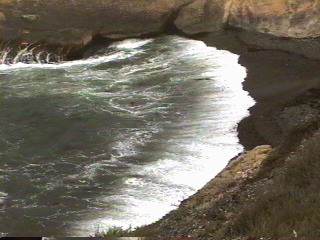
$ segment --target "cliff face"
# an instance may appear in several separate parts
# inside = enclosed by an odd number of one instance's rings
[[[186,34],[193,34],[207,32],[218,32],[227,25],[238,27],[246,30],[267,33],[280,37],[305,38],[312,38],[320,36],[320,19],[318,15],[320,11],[320,2],[316,0],[119,0],[115,1],[111,0],[75,0],[71,1],[59,0],[1,0],[0,5],[0,40],[18,40],[26,42],[34,42],[43,41],[48,43],[66,46],[83,46],[90,42],[94,36],[98,35],[112,39],[118,39],[132,37],[137,37],[147,34],[164,32],[167,26],[174,26]]]
[[[110,38],[114,38],[138,36],[141,34],[158,31],[169,18],[173,11],[178,7],[189,2],[189,0],[179,0],[175,1],[165,0],[154,0],[154,4],[150,4],[148,0],[134,0],[128,1],[124,0],[112,1],[90,0],[92,1],[80,0],[73,1],[57,0],[50,0],[46,1],[36,0],[7,0],[0,2],[0,9],[1,30],[0,37],[5,40],[21,39],[29,42],[41,40],[51,43],[66,45],[84,45],[91,41],[92,37],[97,34]]]
[[[301,38],[320,37],[320,20],[319,16],[320,10],[320,2],[317,0],[229,0],[225,7],[225,21],[229,23],[230,25],[239,27],[247,30],[251,30],[266,33],[281,37]]]
[[[224,14],[225,5],[227,1],[225,0],[194,0],[189,4],[181,8],[180,8],[174,21],[174,24],[178,29],[187,34],[194,34],[206,32],[213,32],[222,30],[225,23],[223,18]]]
[[[62,45],[74,45],[81,46],[87,44],[94,36],[99,35],[107,38],[116,39],[131,37],[138,37],[145,34],[162,32],[166,26],[174,23],[183,31],[187,33],[209,32],[215,29],[217,24],[221,22],[223,12],[221,7],[212,7],[223,1],[197,0],[92,0],[75,0],[71,1],[59,0],[26,0],[22,1],[18,0],[2,0],[0,3],[0,39],[5,40],[20,40],[28,42],[42,41]],[[218,19],[216,24],[214,19]]]

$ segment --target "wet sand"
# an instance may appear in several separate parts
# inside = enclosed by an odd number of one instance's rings
[[[203,41],[208,45],[227,50],[240,55],[239,63],[247,68],[247,76],[243,85],[245,90],[255,99],[256,103],[250,110],[250,116],[242,120],[238,126],[238,135],[241,143],[247,150],[259,145],[266,144],[277,146],[281,143],[283,137],[286,133],[279,125],[279,115],[284,106],[288,104],[300,95],[311,89],[320,87],[320,61],[316,59],[311,59],[298,54],[272,49],[272,45],[262,47],[253,45],[248,45],[239,39],[238,33],[233,31],[220,34],[210,34],[196,38]]]

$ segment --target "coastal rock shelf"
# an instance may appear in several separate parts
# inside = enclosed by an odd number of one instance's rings
[[[147,34],[163,32],[168,27],[175,21],[176,26],[183,31],[190,33],[207,32],[213,30],[215,19],[222,20],[221,7],[215,7],[216,3],[211,3],[211,1],[177,0],[157,0],[153,1],[145,0],[120,0],[116,1],[108,0],[103,1],[99,0],[93,0],[89,2],[84,0],[71,1],[57,0],[42,1],[28,0],[22,1],[14,0],[0,1],[0,38],[3,40],[21,40],[30,42],[39,41],[43,41],[53,44],[83,46],[90,42],[94,36],[100,36],[112,39],[119,39],[131,37],[135,37]],[[224,1],[216,1],[219,3]],[[220,12],[220,17],[217,11]]]
[[[0,39],[6,41],[13,41],[17,40],[30,43],[42,41],[47,43],[68,46],[82,47],[90,42],[93,38],[98,36],[113,39],[119,39],[143,36],[147,34],[153,34],[166,33],[169,29],[188,34],[194,34],[208,32],[218,32],[227,26],[232,26],[247,30],[266,33],[279,37],[308,38],[314,38],[320,36],[320,21],[318,14],[320,7],[319,1],[313,0],[295,1],[289,0],[214,0],[120,0],[116,1],[110,0],[93,0],[89,2],[84,0],[67,1],[61,0],[49,0],[45,1],[37,0],[7,0],[0,2]]]

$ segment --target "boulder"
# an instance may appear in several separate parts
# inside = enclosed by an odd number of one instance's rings
[[[216,1],[208,0],[195,0],[190,4],[180,9],[179,13],[175,19],[174,23],[178,29],[187,34],[194,34],[207,32],[211,32],[223,29],[224,23],[224,18],[223,20],[224,12],[224,6],[227,0],[214,0]]]

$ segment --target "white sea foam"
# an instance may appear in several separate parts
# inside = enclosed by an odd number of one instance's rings
[[[137,48],[139,48],[154,41],[154,39],[128,39],[126,40],[125,40],[111,44],[110,48],[111,47],[114,47],[118,49],[127,49],[131,50]]]
[[[56,64],[25,64],[19,63],[9,66],[0,66],[0,73],[3,77],[0,83],[7,104],[11,104],[4,117],[12,115],[16,125],[7,125],[11,133],[27,134],[31,132],[36,133],[29,142],[27,137],[18,135],[17,139],[22,139],[15,148],[18,153],[13,158],[27,157],[8,166],[14,172],[23,178],[24,182],[33,184],[31,189],[43,188],[36,192],[31,201],[24,199],[21,209],[36,205],[38,213],[43,221],[55,222],[60,215],[56,211],[57,205],[48,206],[48,201],[59,204],[62,200],[60,212],[68,224],[68,234],[74,236],[85,236],[92,235],[99,225],[101,230],[113,225],[134,226],[150,223],[177,206],[180,201],[196,191],[223,168],[232,157],[242,150],[237,138],[236,125],[242,118],[248,114],[247,110],[254,102],[241,87],[246,74],[245,69],[237,63],[238,56],[215,48],[207,47],[204,43],[179,37],[170,36],[158,39],[138,40],[127,40],[113,45],[99,56],[87,59]],[[80,216],[76,222],[73,216]],[[157,52],[147,52],[155,48]],[[23,218],[21,222],[30,222]],[[147,44],[154,44],[150,49]],[[15,115],[19,111],[24,114]],[[63,202],[66,197],[69,201]]]
[[[118,49],[123,49],[121,50],[127,49],[131,51],[127,52],[119,52],[113,53],[109,55],[104,55],[92,58],[78,60],[52,63],[29,63],[31,64],[16,61],[12,64],[0,64],[0,71],[7,70],[11,70],[24,68],[26,69],[33,68],[52,69],[65,68],[77,66],[88,66],[96,65],[107,62],[115,60],[124,59],[129,58],[142,51],[139,50],[135,51],[134,50],[145,45],[146,44],[151,43],[154,39],[147,39],[143,40],[137,39],[130,39],[114,43],[109,47],[114,47]]]
[[[172,138],[158,143],[158,147],[163,146],[164,152],[160,155],[149,155],[156,160],[151,164],[132,166],[130,170],[131,175],[140,177],[130,177],[125,179],[121,190],[117,195],[109,196],[99,199],[108,205],[112,202],[119,202],[119,206],[124,206],[117,209],[118,213],[106,211],[104,215],[88,222],[84,220],[79,223],[93,227],[100,226],[100,228],[117,225],[126,227],[130,226],[134,227],[155,221],[165,213],[177,207],[180,201],[193,193],[222,170],[230,159],[242,150],[242,146],[238,142],[236,128],[236,123],[248,114],[247,109],[254,104],[253,99],[242,88],[242,83],[246,75],[246,70],[237,63],[238,56],[229,52],[210,47],[201,42],[172,37],[171,41],[178,42],[180,49],[169,60],[160,55],[154,57],[150,62],[139,68],[156,66],[162,63],[169,67],[169,71],[175,70],[175,65],[183,61],[182,66],[190,61],[202,70],[200,75],[194,75],[191,69],[189,78],[209,80],[204,89],[198,89],[204,93],[197,100],[199,104],[191,103],[191,109],[181,106],[181,113],[176,112],[177,118],[170,126]],[[119,149],[123,150],[123,154],[138,155],[139,152],[132,151],[138,143],[126,136],[128,143],[122,142],[126,146],[118,145]],[[181,82],[181,75],[171,79],[171,82]],[[134,69],[131,74],[139,72],[139,69]],[[172,93],[178,95],[183,93],[177,91]],[[183,75],[189,69],[182,71]],[[198,85],[204,84],[198,81]],[[178,67],[177,71],[182,70]]]
[[[4,192],[0,192],[0,205],[4,204],[6,199],[8,196],[8,194]]]

